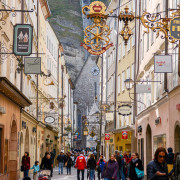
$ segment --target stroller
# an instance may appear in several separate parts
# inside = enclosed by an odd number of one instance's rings
[[[49,175],[51,175],[51,171],[49,170],[41,170],[39,174],[38,180],[51,180],[51,176]]]

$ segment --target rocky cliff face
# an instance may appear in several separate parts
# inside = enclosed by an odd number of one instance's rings
[[[81,7],[83,3],[82,0],[48,0],[51,11],[51,16],[49,19],[50,23],[52,26],[58,38],[62,44],[64,48],[65,58],[67,68],[73,82],[75,82],[76,79],[86,59],[85,58],[85,51],[81,46],[80,48],[80,43],[82,42],[84,37],[83,28],[82,12],[81,11],[82,7]],[[100,0],[106,3],[106,5],[108,4],[109,0]]]

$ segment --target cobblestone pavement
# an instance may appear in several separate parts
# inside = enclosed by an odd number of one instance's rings
[[[59,175],[59,170],[57,166],[55,169],[54,167],[53,174],[53,178],[52,176],[51,180],[77,180],[77,171],[76,169],[72,167],[71,170],[71,175],[67,175],[67,172],[65,166],[63,170],[63,175]],[[84,180],[88,179],[87,178],[87,170],[85,170]],[[33,180],[33,176],[34,175],[30,174],[31,179]],[[97,173],[96,175],[96,179],[98,179],[97,177]],[[21,180],[23,179],[18,179]]]

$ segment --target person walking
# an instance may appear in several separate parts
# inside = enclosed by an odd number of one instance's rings
[[[173,169],[173,165],[174,155],[173,150],[170,146],[167,150],[168,152],[166,160],[167,165],[168,169],[168,173],[171,173],[169,172]]]
[[[94,154],[92,154],[91,153],[90,158],[87,163],[87,168],[90,169],[90,180],[94,180],[96,166],[96,162]]]
[[[71,159],[71,155],[69,152],[67,155],[67,159],[65,164],[66,164],[67,171],[67,175],[70,174],[71,176],[71,167],[73,164],[72,157]]]
[[[50,170],[52,172],[53,165],[50,154],[49,152],[46,152],[44,157],[42,159],[41,166],[40,164],[40,169],[46,170]]]
[[[115,156],[116,155],[112,154],[110,160],[107,162],[106,163],[104,166],[104,168],[102,174],[102,178],[104,178],[104,180],[109,180],[116,179],[117,177],[117,175],[119,168],[117,161],[115,160]]]
[[[168,170],[167,165],[165,159],[166,161],[167,154],[166,149],[162,147],[158,147],[156,151],[154,156],[154,160],[151,161],[147,166],[147,178],[150,180],[168,180]]]
[[[139,158],[139,154],[137,153],[132,153],[132,159],[130,163],[130,167],[129,178],[131,180],[141,180],[142,178],[143,177],[139,178],[138,177],[136,171],[135,167],[136,168],[142,171],[143,171],[143,167],[142,162]]]
[[[39,161],[36,161],[32,168],[30,169],[33,169],[33,180],[36,180],[37,179],[37,175],[40,170]]]
[[[118,170],[117,176],[117,180],[120,180],[121,178],[121,174],[122,160],[120,154],[120,152],[116,151],[115,150],[115,154],[116,160],[118,164],[119,169]],[[122,180],[125,180],[125,177],[123,176],[122,175]]]
[[[173,168],[168,175],[170,176],[172,180],[178,180],[178,171],[177,162],[177,158],[180,154],[178,151],[177,153],[175,153],[173,162],[174,164],[173,163]]]
[[[60,153],[57,158],[57,159],[59,163],[59,175],[60,173],[63,174],[63,170],[64,162],[65,159],[64,158],[63,152],[60,152]]]
[[[81,151],[80,156],[77,157],[76,161],[75,168],[77,168],[77,179],[80,180],[80,171],[82,175],[82,180],[84,180],[84,170],[85,170],[87,166],[86,165],[86,161],[84,156],[83,155],[83,151],[82,153]]]
[[[28,177],[30,166],[30,160],[29,153],[27,152],[25,152],[24,156],[22,158],[22,166],[24,173],[24,177]]]
[[[99,180],[100,180],[102,175],[103,169],[106,162],[103,158],[103,155],[101,155],[99,161],[97,163],[98,179]]]

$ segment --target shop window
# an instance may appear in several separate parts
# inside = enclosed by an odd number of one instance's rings
[[[154,154],[155,152],[158,147],[162,147],[166,148],[166,134],[162,134],[164,135],[155,136],[153,137],[154,147]]]

